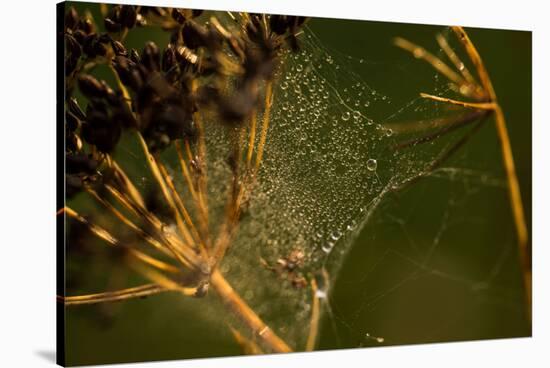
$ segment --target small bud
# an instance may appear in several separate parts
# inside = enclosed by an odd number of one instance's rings
[[[97,79],[89,75],[81,75],[78,79],[78,85],[81,91],[86,97],[93,98],[101,98],[105,96],[105,92],[104,85],[100,83]]]
[[[127,28],[132,28],[135,26],[137,17],[137,13],[135,7],[136,6],[128,5],[122,5],[120,9],[119,17],[121,25]]]

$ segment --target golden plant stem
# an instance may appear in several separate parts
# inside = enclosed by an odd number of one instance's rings
[[[501,108],[497,105],[495,112],[495,120],[502,153],[504,167],[507,174],[510,201],[514,218],[518,239],[518,248],[522,270],[528,308],[528,317],[531,321],[532,292],[531,276],[531,266],[528,245],[528,233],[521,196],[520,188],[516,172],[511,145],[504,117]]]
[[[244,353],[248,355],[254,355],[265,354],[262,350],[253,340],[248,338],[244,336],[236,329],[230,326],[229,326],[234,338],[241,347]]]
[[[462,43],[468,54],[477,71],[480,78],[481,83],[484,89],[488,94],[489,100],[497,103],[496,95],[487,71],[477,50],[473,44],[469,37],[463,28],[458,26],[453,26],[452,28],[460,42]]]
[[[466,84],[466,82],[461,75],[457,73],[453,70],[445,63],[437,57],[428,51],[424,48],[409,41],[405,39],[397,36],[394,40],[394,44],[399,47],[406,51],[410,52],[415,58],[424,60],[440,73],[446,77],[455,84],[459,86]]]
[[[187,183],[190,193],[197,205],[197,207],[199,207],[197,194],[194,187],[189,170],[185,161],[179,140],[175,142],[176,149],[178,156],[183,175]]]
[[[176,219],[176,222],[183,234],[185,225],[176,207],[173,199],[168,189],[158,164],[155,158],[149,151],[146,142],[140,133],[138,133],[138,137],[149,164],[149,167],[160,187],[166,201],[170,207]],[[197,261],[198,261],[191,244],[186,244],[179,241],[180,247],[176,248],[169,242],[166,244],[175,249],[173,249],[177,258],[183,264],[187,265],[187,261],[190,261],[194,266],[198,265]],[[183,256],[179,253],[182,252]]]
[[[127,193],[130,198],[135,204],[141,208],[145,209],[145,203],[142,196],[127,175],[117,163],[109,156],[107,156],[112,167],[119,176],[120,180],[125,187]]]
[[[105,207],[109,210],[122,222],[137,233],[138,235],[158,250],[165,252],[165,254],[173,255],[163,247],[162,244],[148,234],[135,224],[123,214],[114,207],[108,202],[104,199],[99,196],[96,191],[91,190],[87,191],[99,202]]]
[[[481,88],[480,87],[477,82],[472,75],[469,70],[457,55],[447,42],[446,38],[442,36],[439,32],[436,36],[436,40],[441,48],[454,65],[456,69],[460,72],[466,81],[477,88]]]
[[[269,126],[270,118],[270,112],[273,101],[273,95],[272,91],[273,83],[272,81],[266,81],[265,103],[265,107],[263,116],[263,120],[262,129],[258,145],[255,166],[255,175],[258,172],[263,156],[264,147],[266,142],[267,134]]]
[[[126,249],[129,253],[131,255],[143,262],[162,270],[174,273],[179,273],[179,270],[173,266],[148,255],[136,249],[125,246],[105,229],[89,221],[69,207],[65,207],[65,213],[88,227],[92,233],[112,246],[122,247]]]
[[[254,147],[256,133],[257,119],[256,111],[253,111],[251,117],[251,123],[249,139],[247,155],[247,168],[250,169]]]
[[[172,180],[163,164],[159,160],[158,165],[161,172],[164,177],[165,181],[170,189],[176,206],[183,217],[184,221],[189,225],[192,235],[192,236],[184,225],[183,230],[184,230],[183,234],[186,240],[190,244],[198,244],[198,246],[203,255],[206,255],[206,249],[204,248],[204,244],[200,241],[200,237],[186,208],[183,202],[174,185]]]
[[[207,192],[206,153],[205,133],[204,132],[203,122],[199,113],[195,112],[194,115],[195,122],[197,127],[198,137],[198,151],[200,170],[198,181],[198,195],[206,226],[206,230],[208,230],[208,204],[206,198]],[[208,231],[204,233],[207,235]]]
[[[315,347],[315,343],[317,338],[318,332],[320,313],[319,303],[319,299],[317,296],[317,284],[314,278],[311,280],[312,296],[312,310],[310,323],[310,327],[308,337],[306,344],[306,351],[313,351]]]
[[[202,178],[207,174],[202,170],[206,170],[203,164],[203,159],[199,156],[199,162],[201,172],[198,173],[196,188],[191,179],[184,161],[181,152],[177,152],[180,156],[180,162],[184,171],[184,176],[186,172],[189,177],[188,182],[197,207],[199,211],[199,224],[201,228],[201,233],[203,240],[207,246],[210,246],[210,242],[208,221],[208,210],[203,192],[206,190],[206,178]],[[188,139],[184,141],[185,151],[189,161],[190,162],[194,160],[193,154]]]
[[[281,353],[292,352],[292,349],[265,324],[261,319],[234,290],[219,271],[215,269],[211,276],[210,284],[220,297],[224,303],[246,326],[252,330],[255,336],[274,352]]]
[[[493,102],[466,102],[452,99],[433,95],[424,93],[419,93],[422,98],[433,100],[438,102],[442,102],[451,104],[468,108],[487,110],[491,110],[494,111],[497,105]]]
[[[168,290],[172,290],[177,291],[186,296],[195,296],[197,292],[197,287],[189,287],[180,285],[179,283],[171,279],[160,272],[152,268],[148,267],[142,263],[130,263],[130,266],[154,283]]]
[[[462,27],[456,26],[452,28],[465,48],[467,52],[478,72],[482,85],[489,95],[490,99],[495,105],[494,109],[496,128],[501,148],[504,166],[507,176],[508,186],[510,199],[518,240],[518,248],[523,274],[528,310],[528,317],[531,322],[532,291],[531,288],[531,268],[528,245],[528,233],[518,178],[516,173],[512,150],[505,119],[501,108],[497,101],[497,97],[490,78],[479,53],[466,32]]]
[[[155,284],[145,284],[145,285],[114,291],[92,294],[62,297],[58,296],[58,300],[63,302],[66,306],[70,306],[88,304],[93,304],[126,300],[161,293],[169,290]]]

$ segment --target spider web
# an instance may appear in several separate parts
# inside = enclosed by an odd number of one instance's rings
[[[507,336],[525,333],[523,298],[521,290],[514,233],[509,221],[504,226],[487,217],[494,212],[486,211],[473,214],[468,211],[489,196],[495,202],[503,202],[502,211],[508,211],[505,181],[501,171],[487,155],[471,159],[479,150],[466,145],[445,164],[431,171],[431,166],[472,127],[459,128],[427,143],[398,148],[401,143],[414,140],[436,130],[429,122],[463,111],[420,98],[418,92],[452,96],[452,92],[445,80],[429,71],[427,81],[418,76],[419,62],[404,54],[394,65],[371,57],[357,58],[326,47],[313,30],[306,28],[299,53],[284,53],[282,66],[277,75],[264,160],[236,237],[220,267],[234,288],[274,331],[298,351],[304,349],[310,322],[313,297],[308,281],[315,279],[320,287],[314,297],[320,299],[322,321],[318,344],[321,349]],[[207,120],[208,195],[214,233],[221,223],[231,180],[227,159],[230,147],[226,128]],[[128,140],[117,153],[139,162],[127,170],[144,193],[156,186],[134,143]],[[219,320],[238,326],[238,321],[205,302],[185,312],[208,321]],[[490,332],[475,324],[495,311],[503,312],[488,323],[500,324],[504,315],[518,321],[513,329]],[[394,96],[390,87],[382,91],[366,81],[368,75],[384,75],[390,85],[412,79],[415,83],[401,87],[408,91]],[[189,195],[172,149],[162,154],[183,198]],[[472,234],[471,246],[466,247],[457,240],[463,232]],[[291,270],[281,266],[298,252],[301,256]],[[301,275],[307,282],[305,286],[292,283]],[[484,242],[499,244],[482,250]],[[495,226],[503,227],[498,232],[486,230]],[[453,328],[468,322],[468,329]],[[492,143],[492,151],[498,151],[497,143]]]

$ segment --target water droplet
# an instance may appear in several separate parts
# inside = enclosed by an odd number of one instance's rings
[[[341,117],[343,119],[341,120],[347,121],[349,120],[351,115],[349,115],[351,114],[347,111],[343,113]]]
[[[367,169],[370,171],[375,171],[377,168],[377,160],[372,158],[367,160]]]
[[[357,222],[355,220],[351,220],[349,224],[347,226],[347,230],[349,231],[353,230],[357,226]]]
[[[326,291],[321,289],[317,289],[315,293],[315,296],[319,299],[326,299],[327,295]]]
[[[330,237],[331,237],[331,239],[335,241],[339,240],[339,239],[342,235],[342,233],[341,232],[337,230],[338,231],[333,232]]]
[[[464,63],[461,62],[459,65],[459,70],[462,71],[466,68],[465,67]]]
[[[357,120],[361,117],[361,113],[359,111],[355,110],[353,113],[353,117],[356,121]]]
[[[298,64],[296,67],[296,71],[300,72],[303,71],[303,66],[302,64]]]
[[[330,253],[333,248],[335,244],[333,241],[329,241],[322,245],[322,248],[323,252],[328,253],[326,254]]]
[[[288,82],[284,81],[285,82],[282,82],[280,87],[282,88],[280,89],[286,90],[288,87]]]

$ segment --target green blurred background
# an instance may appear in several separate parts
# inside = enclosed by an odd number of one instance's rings
[[[484,185],[472,188],[460,180],[429,178],[420,181],[402,192],[388,196],[356,240],[341,269],[332,290],[331,309],[323,318],[318,347],[325,349],[530,336],[531,330],[527,320],[513,224],[506,188]],[[206,357],[242,354],[241,350],[225,325],[207,316],[211,313],[224,313],[213,294],[205,300],[183,299],[175,295],[161,295],[142,300],[135,300],[109,306],[84,306],[67,309],[67,364],[74,365]],[[392,99],[388,112],[396,111],[422,91],[431,92],[441,84],[431,67],[391,45],[394,36],[405,37],[437,53],[438,49],[434,36],[439,31],[448,32],[444,27],[330,19],[312,19],[308,25],[328,51],[366,60],[365,67],[354,70],[373,88]],[[529,227],[531,217],[531,32],[467,29],[484,60],[506,116]],[[499,146],[492,118],[449,164],[483,171],[489,176],[504,180]],[[72,278],[92,279],[104,286],[111,272],[107,266],[88,272],[86,265],[93,262],[94,253],[73,254],[69,250],[67,272],[69,294],[97,291],[89,281],[71,286]],[[167,33],[146,28],[130,31],[126,44],[139,49],[148,39],[165,46],[169,37]],[[90,9],[96,19],[101,19],[97,4],[73,3],[79,12]],[[368,336],[383,337],[381,344]],[[99,71],[99,75],[108,80],[110,76]],[[423,263],[429,253],[429,262]]]

